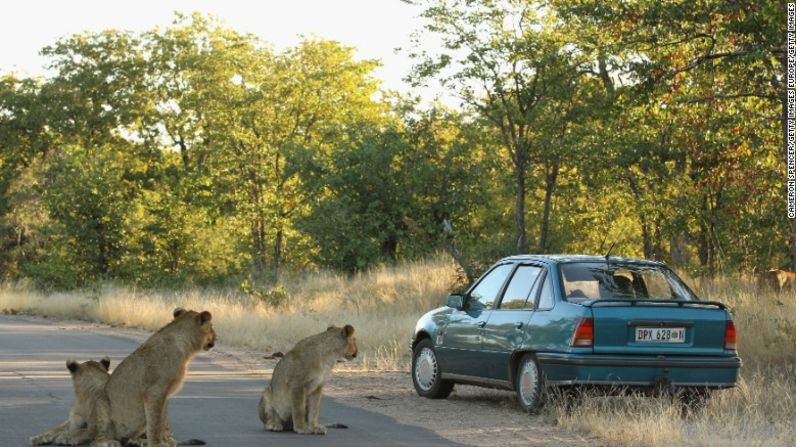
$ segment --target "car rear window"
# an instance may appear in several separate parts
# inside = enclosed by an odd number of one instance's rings
[[[614,299],[696,300],[697,299],[684,283],[669,269],[658,265],[611,263],[566,263],[560,265],[564,299],[573,302],[579,302],[587,300]]]

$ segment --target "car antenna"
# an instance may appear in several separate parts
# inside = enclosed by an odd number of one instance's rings
[[[614,241],[609,248],[607,254],[606,252],[605,257],[606,265],[608,266],[610,265],[609,261],[609,257],[612,250],[616,243],[616,241]]]

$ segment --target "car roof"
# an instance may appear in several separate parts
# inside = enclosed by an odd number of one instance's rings
[[[500,261],[518,262],[527,261],[535,261],[550,264],[570,263],[579,262],[605,262],[607,257],[596,255],[568,254],[524,254],[511,256],[504,258]],[[620,263],[628,263],[654,265],[663,265],[663,263],[656,261],[633,258],[610,256],[608,260]]]

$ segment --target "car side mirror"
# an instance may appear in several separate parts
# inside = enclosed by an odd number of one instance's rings
[[[447,297],[447,306],[455,309],[459,310],[463,309],[464,305],[464,296],[457,294],[449,294]]]

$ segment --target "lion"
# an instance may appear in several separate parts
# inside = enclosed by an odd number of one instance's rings
[[[258,407],[258,414],[266,429],[272,431],[281,431],[292,428],[298,434],[326,434],[326,427],[319,424],[321,394],[326,380],[336,362],[342,358],[350,360],[356,357],[358,351],[353,326],[347,325],[343,328],[331,326],[326,331],[306,338],[298,342],[278,363],[274,369],[271,381],[262,394]]]
[[[775,269],[760,273],[758,277],[758,288],[762,290],[772,290],[778,293],[782,293],[786,289],[796,290],[796,273],[788,271]]]
[[[97,419],[103,419],[109,410],[108,402],[104,392],[104,388],[110,377],[109,373],[110,359],[106,356],[98,362],[93,360],[80,363],[74,360],[67,360],[66,365],[72,377],[75,395],[75,402],[70,411],[68,420],[45,432],[30,438],[30,444],[35,445],[46,445],[54,443],[58,445],[80,445],[94,439],[98,430]]]
[[[212,316],[209,311],[199,312],[178,308],[173,312],[174,320],[150,337],[135,351],[120,363],[107,383],[105,389],[110,405],[109,421],[100,425],[105,429],[91,445],[95,447],[116,447],[121,443],[143,443],[141,438],[145,436],[147,447],[176,446],[176,442],[171,432],[167,408],[168,398],[181,389],[191,358],[200,351],[212,349],[217,338],[211,322]],[[190,440],[179,443],[193,445],[204,444],[198,440]]]

